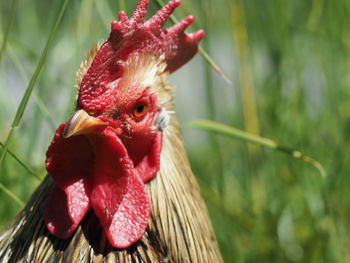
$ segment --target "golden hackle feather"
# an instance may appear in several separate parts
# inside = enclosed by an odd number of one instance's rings
[[[163,130],[163,146],[161,156],[161,167],[156,177],[146,184],[150,199],[151,209],[151,215],[147,229],[142,239],[126,249],[117,249],[110,245],[94,213],[90,210],[71,238],[65,240],[57,238],[50,234],[46,228],[42,213],[42,207],[53,184],[52,179],[48,176],[34,193],[25,207],[5,229],[0,236],[0,262],[163,262],[222,262],[220,254],[207,212],[205,205],[201,197],[198,185],[192,173],[182,141],[179,134],[178,122],[173,114],[172,99],[173,89],[166,85],[167,72],[162,57],[158,58],[149,54],[143,54],[139,57],[131,56],[127,63],[123,76],[121,88],[137,84],[144,88],[151,86],[153,92],[158,96],[159,106],[169,112],[171,117],[170,124]],[[90,65],[100,45],[95,45],[81,66],[77,74],[77,86],[79,87],[83,76]]]

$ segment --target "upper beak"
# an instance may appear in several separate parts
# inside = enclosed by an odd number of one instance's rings
[[[78,111],[73,114],[73,115],[69,120],[63,132],[63,136],[64,138],[68,138],[72,136],[90,133],[91,132],[98,126],[106,126],[110,124],[97,118],[96,118],[89,115],[83,110],[78,110]]]

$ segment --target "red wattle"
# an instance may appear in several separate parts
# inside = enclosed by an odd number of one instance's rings
[[[50,233],[60,238],[66,238],[70,237],[80,222],[74,224],[68,213],[66,193],[60,189],[56,184],[55,184],[47,198],[43,208],[43,213],[46,225]]]
[[[69,237],[86,214],[90,207],[90,188],[88,182],[92,174],[93,156],[92,148],[87,138],[83,136],[78,136],[67,139],[64,139],[62,133],[67,123],[63,123],[59,127],[47,152],[46,167],[49,173],[54,180],[56,184],[50,193],[44,206],[44,215],[49,231],[53,234],[60,237]]]
[[[140,177],[136,175],[132,160],[130,158],[127,151],[119,137],[115,133],[111,127],[107,127],[103,132],[103,136],[91,136],[91,141],[94,146],[95,158],[94,180],[91,195],[91,202],[96,215],[99,219],[111,244],[116,247],[120,248],[124,248],[129,246],[140,239],[144,233],[147,226],[150,213],[150,206],[147,193],[145,186]]]
[[[107,126],[100,130],[98,134],[91,134],[87,136],[76,136],[65,139],[62,134],[66,124],[64,123],[58,128],[53,141],[48,149],[46,164],[48,171],[56,183],[49,195],[44,206],[44,216],[48,230],[57,237],[68,238],[72,234],[87,212],[92,204],[94,210],[111,244],[119,248],[124,248],[139,240],[145,232],[150,214],[150,204],[144,183],[156,175],[159,169],[162,143],[162,135],[160,131],[156,133],[152,146],[135,168],[127,150],[115,131],[115,127]]]
[[[140,178],[134,174],[124,171],[116,178],[100,174],[96,179],[91,196],[91,200],[94,211],[103,227],[107,237],[112,245],[113,246],[119,248],[125,248],[129,246],[140,239],[144,233],[148,223],[148,219],[150,215],[150,206],[147,193],[145,186]]]
[[[157,131],[152,145],[148,152],[143,158],[135,167],[135,171],[140,178],[141,178],[144,183],[148,182],[151,179],[156,175],[160,168],[160,162],[162,146],[162,133],[161,131]]]

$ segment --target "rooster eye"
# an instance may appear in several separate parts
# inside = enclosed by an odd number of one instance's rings
[[[144,117],[148,110],[148,105],[144,102],[140,102],[136,104],[133,109],[133,115],[136,119],[140,119],[140,118]]]

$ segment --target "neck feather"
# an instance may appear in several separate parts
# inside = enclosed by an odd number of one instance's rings
[[[220,262],[222,261],[213,231],[203,199],[201,197],[199,188],[191,170],[183,144],[178,131],[178,124],[174,116],[170,125],[164,130],[163,147],[161,157],[161,167],[157,176],[150,182],[147,185],[150,196],[151,206],[151,221],[154,225],[150,224],[150,228],[154,227],[158,230],[161,240],[167,244],[169,254],[174,257],[176,262],[204,262]]]

